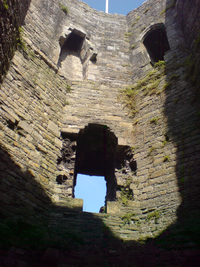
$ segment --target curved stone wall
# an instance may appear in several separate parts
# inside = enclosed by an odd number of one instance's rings
[[[1,28],[0,37],[1,41],[0,48],[0,82],[2,82],[3,75],[5,75],[9,67],[10,61],[13,56],[15,48],[20,44],[19,35],[19,28],[22,24],[26,15],[28,9],[30,4],[30,0],[25,0],[21,1],[15,0],[9,0],[5,1],[1,0],[0,3],[0,30]]]
[[[183,48],[185,44],[177,10],[181,1],[171,6],[169,1],[158,1],[157,5],[150,0],[137,9],[130,12],[127,16],[106,14],[92,9],[85,3],[69,0],[64,3],[69,9],[69,15],[64,14],[57,0],[39,1],[33,0],[31,4],[24,22],[24,36],[25,46],[16,51],[8,73],[1,86],[0,96],[1,126],[1,193],[0,197],[2,202],[1,211],[4,216],[10,216],[34,218],[34,214],[41,214],[52,219],[51,209],[62,208],[81,210],[81,201],[72,199],[75,176],[74,172],[78,134],[89,124],[99,124],[110,128],[118,140],[116,151],[115,173],[116,191],[109,200],[116,194],[116,201],[107,202],[107,210],[110,217],[105,220],[117,235],[125,239],[137,239],[141,236],[154,236],[171,224],[177,218],[179,210],[183,207],[191,208],[193,204],[198,208],[199,164],[195,164],[199,159],[199,136],[198,119],[198,103],[193,104],[194,97],[185,78],[185,69],[183,63],[187,54]],[[166,65],[156,68],[152,66],[147,50],[143,43],[143,39],[153,26],[164,25],[170,48],[164,57]],[[65,74],[65,69],[68,64],[63,56],[61,62],[65,67],[61,69],[59,60],[64,43],[72,32],[84,37],[75,57],[78,61],[79,80],[72,74],[77,69],[70,65],[71,72]],[[131,112],[124,102],[121,92],[127,85],[129,92],[137,87],[135,102],[135,116],[130,116]],[[123,216],[134,212],[136,218],[121,230]],[[142,80],[153,76],[156,80]],[[68,163],[63,166],[58,163],[63,161]],[[116,226],[111,224],[117,221]]]
[[[195,39],[196,40],[197,35],[199,35],[199,20],[200,4],[199,0],[191,1],[183,1],[177,0],[176,7],[177,12],[181,29],[182,30],[185,41],[190,49],[194,44]]]

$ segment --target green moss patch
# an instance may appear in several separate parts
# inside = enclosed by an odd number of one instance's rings
[[[138,112],[136,108],[136,101],[138,93],[142,92],[143,96],[154,94],[158,93],[158,87],[161,81],[161,79],[165,74],[166,69],[164,61],[160,61],[156,63],[155,62],[154,69],[147,73],[147,75],[142,79],[137,81],[137,83],[133,85],[128,86],[121,92],[122,94],[125,105],[129,108],[131,117],[134,117],[137,112]]]

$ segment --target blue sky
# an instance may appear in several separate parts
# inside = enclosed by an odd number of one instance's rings
[[[80,198],[84,200],[83,207],[83,211],[85,211],[99,213],[100,207],[104,206],[105,202],[106,190],[106,183],[104,177],[100,176],[89,176],[81,174],[78,174],[75,189],[75,198]]]
[[[142,5],[143,2],[145,2],[145,0],[109,0],[109,13],[115,13],[127,15],[129,12],[138,7]],[[98,10],[99,11],[104,11],[105,13],[105,6],[106,0],[84,0],[86,1],[81,0],[86,3],[91,7]]]

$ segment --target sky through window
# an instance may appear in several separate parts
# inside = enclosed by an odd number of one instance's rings
[[[106,190],[106,182],[104,177],[102,176],[91,176],[80,174],[78,174],[75,189],[75,198],[79,198],[83,199],[83,211],[92,212],[98,213],[101,207],[104,206],[105,202]]]

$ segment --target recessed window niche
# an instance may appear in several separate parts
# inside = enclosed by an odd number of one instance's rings
[[[154,63],[159,61],[160,60],[164,60],[164,56],[166,52],[170,50],[169,44],[166,32],[165,27],[163,23],[159,24],[158,24],[151,26],[150,30],[147,32],[143,38],[143,43],[146,48],[149,55],[151,59],[151,63],[154,64]]]
[[[58,62],[57,64],[59,68],[59,72],[68,79],[71,80],[83,80],[87,78],[87,74],[89,61],[93,62],[91,63],[96,63],[97,57],[97,51],[91,46],[93,46],[86,35],[86,34],[76,29],[73,29],[69,28],[68,33],[69,34],[65,34],[65,37],[61,36],[59,40],[59,43],[61,48],[59,57]]]
[[[61,36],[59,42],[60,40],[61,49],[59,58],[58,63],[59,71],[66,77],[70,79],[77,80],[83,80],[83,69],[81,60],[80,55],[84,40],[85,40],[85,34],[79,31],[75,30],[74,29],[71,33],[66,36],[66,38],[62,37]]]

